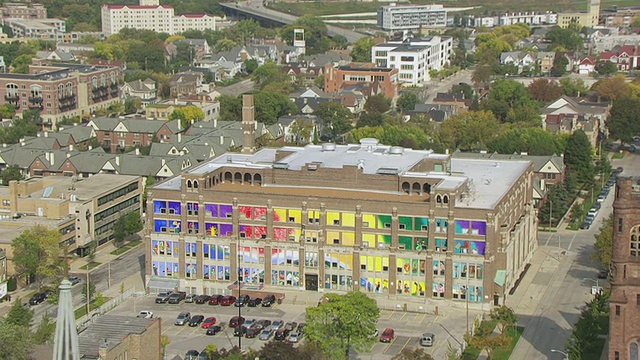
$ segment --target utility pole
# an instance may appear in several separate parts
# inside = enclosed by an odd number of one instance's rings
[[[90,270],[89,266],[87,266],[86,281],[86,304],[87,320],[89,320],[90,316]]]
[[[237,253],[237,270],[238,296],[238,301],[240,301],[239,300],[241,296],[241,282],[240,253],[240,238],[238,235],[236,239]],[[240,350],[241,352],[242,350],[242,345],[241,338],[242,340],[242,335],[241,333],[239,337],[238,335],[238,346]],[[238,316],[240,320],[241,318],[241,303],[239,302],[238,303]],[[238,326],[243,326],[242,324]]]
[[[551,231],[552,225],[552,199],[549,199],[550,204],[550,208],[549,223],[549,231]]]

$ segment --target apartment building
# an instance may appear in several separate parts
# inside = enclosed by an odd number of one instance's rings
[[[120,85],[122,81],[122,72],[118,67],[104,66],[94,66],[64,63],[44,63],[40,65],[30,65],[28,74],[4,73],[0,74],[0,105],[9,104],[15,106],[19,116],[26,109],[40,109],[40,115],[43,119],[45,127],[51,128],[56,122],[64,117],[70,117],[77,116],[84,117],[88,116],[97,109],[107,108],[111,104],[120,102]]]
[[[640,256],[640,176],[637,172],[628,174],[624,172],[618,176],[615,192],[615,199],[613,205],[613,248],[610,271],[611,295],[609,300],[610,306],[609,348],[608,359],[637,359],[639,355],[640,337],[640,325],[632,319],[640,318],[640,264],[638,260]]]
[[[558,14],[550,11],[544,12],[529,12],[507,13],[501,14],[494,16],[469,16],[469,18],[473,27],[490,27],[511,25],[519,23],[530,25],[550,25],[557,24],[558,20]]]
[[[400,84],[398,77],[398,69],[388,68],[378,68],[373,64],[353,63],[347,66],[334,67],[330,65],[325,66],[325,86],[324,91],[328,93],[335,93],[341,90],[345,86],[349,86],[361,84],[371,84],[378,83],[381,92],[387,99],[394,100],[398,95]]]
[[[372,63],[381,68],[393,68],[399,70],[398,75],[399,81],[414,86],[422,86],[430,80],[429,70],[442,70],[445,65],[449,63],[453,45],[451,37],[439,36],[429,36],[420,38],[416,38],[403,36],[403,40],[390,41],[372,46]]]
[[[189,30],[216,30],[216,22],[222,20],[220,17],[203,14],[188,14],[174,15],[174,10],[172,6],[168,5],[160,5],[158,0],[140,0],[139,5],[129,5],[103,4],[101,8],[102,32],[107,36],[118,33],[121,29],[126,28],[145,29],[157,32],[163,32],[172,35]]]
[[[570,26],[578,26],[578,28],[586,27],[593,28],[599,24],[600,10],[600,0],[588,0],[587,12],[564,12],[558,13],[558,25],[563,28],[566,28]]]
[[[14,37],[23,38],[31,38],[44,40],[61,41],[65,38],[65,21],[57,19],[4,19],[4,24],[10,27],[13,33]]]
[[[128,147],[145,147],[150,145],[156,139],[170,139],[172,135],[182,131],[179,120],[169,121],[164,121],[129,118],[118,118],[100,117],[98,118],[92,118],[86,126],[93,128],[95,132],[97,140],[106,151],[113,153],[117,151],[123,151]]]
[[[629,8],[619,9],[617,7],[610,9],[603,9],[600,13],[599,20],[599,24],[608,27],[616,27],[620,26],[625,27],[630,27],[634,18],[637,16],[640,16],[640,8]]]
[[[147,288],[154,289],[175,287],[197,293],[223,293],[231,283],[238,280],[249,284],[313,291],[359,291],[426,300],[437,299],[501,304],[529,261],[537,245],[537,226],[531,191],[533,168],[531,162],[453,158],[449,155],[382,145],[375,139],[363,139],[357,144],[340,145],[328,144],[299,147],[263,148],[253,154],[251,138],[247,136],[242,153],[227,153],[200,164],[149,189],[145,236]],[[245,97],[242,123],[250,129],[253,110],[252,102]]]
[[[11,18],[30,19],[47,19],[47,11],[43,4],[35,3],[9,2],[6,2],[0,6],[0,18],[3,19]]]
[[[447,25],[447,10],[441,5],[432,4],[434,5],[398,5],[382,6],[378,11],[377,25],[383,29],[388,31],[409,30],[415,30],[423,28],[444,27]]]

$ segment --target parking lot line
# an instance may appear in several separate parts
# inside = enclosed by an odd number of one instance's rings
[[[190,335],[193,335],[194,334],[201,329],[200,327],[196,327],[191,331]]]
[[[420,323],[424,322],[425,319],[427,315],[427,313],[425,313],[422,318],[421,317]]]
[[[386,353],[395,342],[397,338],[398,337],[394,337],[388,344],[382,352],[382,353]]]
[[[405,311],[402,316],[399,320],[402,321],[407,314]]]
[[[185,326],[183,327],[179,330],[173,335],[178,335],[184,331],[184,330],[188,328]]]
[[[398,353],[402,352],[402,351],[409,343],[413,338],[411,337],[410,336],[402,347],[398,352]]]
[[[388,317],[387,318],[387,319],[391,319],[392,317],[395,313],[395,311],[391,311]]]
[[[408,321],[412,322],[416,320],[416,318],[420,315],[417,313],[415,313],[413,318],[410,320]]]

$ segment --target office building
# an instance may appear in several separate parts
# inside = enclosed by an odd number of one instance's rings
[[[382,6],[378,11],[378,18],[377,25],[384,30],[392,31],[405,30],[415,30],[423,28],[444,27],[447,25],[447,10],[441,5],[398,5]]]
[[[563,28],[566,28],[570,26],[577,26],[578,29],[585,27],[593,28],[599,24],[600,10],[600,0],[588,0],[587,12],[564,12],[558,13],[558,25]]]
[[[640,177],[637,173],[630,176],[624,172],[618,176],[615,192],[615,197],[613,205],[613,247],[611,263],[610,283],[611,281],[610,312],[608,359],[638,359],[640,342],[640,324],[633,320],[640,318]]]
[[[242,153],[228,153],[204,162],[149,189],[145,239],[147,288],[151,291],[175,287],[192,292],[212,294],[224,292],[231,283],[238,280],[250,284],[311,291],[359,291],[425,299],[444,299],[501,304],[530,260],[537,246],[537,220],[532,198],[533,165],[530,161],[460,159],[426,150],[416,150],[380,145],[376,139],[363,139],[357,144],[340,145],[330,144],[260,149],[255,153],[248,130]],[[243,122],[251,129],[253,106],[246,94],[243,109]]]

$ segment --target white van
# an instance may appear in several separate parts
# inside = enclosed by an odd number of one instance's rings
[[[425,333],[421,335],[420,342],[421,346],[425,346],[430,347],[434,345],[435,341],[435,335],[431,333]]]

